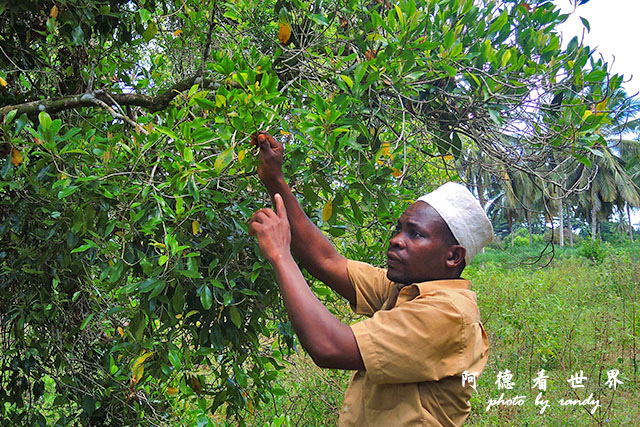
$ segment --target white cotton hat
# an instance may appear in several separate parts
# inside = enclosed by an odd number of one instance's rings
[[[467,188],[457,183],[449,182],[421,197],[417,201],[424,201],[434,208],[446,222],[459,244],[465,247],[466,251],[465,261],[467,266],[479,251],[493,240],[493,229],[491,223],[479,202]]]

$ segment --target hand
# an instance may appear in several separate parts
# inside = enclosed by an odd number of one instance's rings
[[[282,171],[283,159],[283,148],[282,144],[278,142],[269,134],[265,132],[261,132],[251,135],[251,144],[260,146],[259,163],[257,170],[259,177],[264,184],[268,186],[283,177]]]
[[[290,255],[291,236],[289,223],[284,202],[280,194],[275,194],[274,199],[277,213],[268,208],[261,209],[254,213],[252,217],[249,221],[249,234],[257,236],[260,249],[266,260],[273,265],[284,256]]]

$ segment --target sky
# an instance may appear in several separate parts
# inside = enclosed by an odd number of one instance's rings
[[[611,72],[618,74],[623,74],[625,83],[623,83],[628,95],[633,95],[640,92],[640,58],[638,46],[640,39],[640,0],[591,0],[587,3],[574,9],[570,0],[555,0],[554,3],[565,13],[571,13],[569,19],[560,26],[564,47],[575,36],[584,37],[584,44],[596,49],[596,57],[601,56],[612,67]],[[640,225],[640,209],[634,209],[631,221],[634,226]],[[587,18],[590,25],[590,32],[586,30],[579,17]]]
[[[587,3],[575,9],[569,0],[557,0],[553,2],[565,13],[572,13],[571,17],[560,28],[563,35],[563,45],[567,44],[573,36],[584,37],[584,44],[597,49],[596,56],[602,55],[605,61],[613,65],[612,72],[625,75],[625,81],[632,79],[624,85],[629,95],[640,92],[640,58],[638,46],[640,39],[640,0],[591,0]],[[587,32],[579,17],[585,17],[590,23],[591,31]]]

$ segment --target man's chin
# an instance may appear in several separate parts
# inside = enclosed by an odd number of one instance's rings
[[[398,283],[405,283],[406,279],[404,275],[397,271],[390,268],[388,268],[387,271],[387,278],[393,282]]]

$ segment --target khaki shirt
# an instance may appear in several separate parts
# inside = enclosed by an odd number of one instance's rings
[[[467,384],[463,387],[461,375],[464,371],[481,374],[488,360],[488,339],[481,323],[475,293],[469,290],[470,282],[463,279],[431,281],[405,286],[395,284],[386,277],[386,271],[364,263],[349,260],[347,272],[356,292],[355,312],[371,317],[351,326],[357,342],[366,370],[354,373],[345,395],[338,426],[461,426],[470,413],[469,399],[473,389]]]

